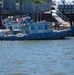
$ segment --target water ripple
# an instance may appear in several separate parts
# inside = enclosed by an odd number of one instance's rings
[[[74,49],[73,51],[74,47],[74,38],[72,37],[71,39],[61,40],[43,40],[35,41],[37,40],[31,41],[26,40],[28,41],[0,41],[0,75],[74,75]]]

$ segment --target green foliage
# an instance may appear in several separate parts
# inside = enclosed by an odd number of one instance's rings
[[[42,4],[46,3],[42,0],[34,0],[34,3],[38,3]]]
[[[24,1],[33,1],[34,3],[38,3],[42,4],[46,3],[42,0],[22,0],[22,1],[26,2]],[[15,1],[20,2],[21,0],[17,0]]]
[[[16,2],[24,1],[22,2],[29,1],[33,1],[34,3],[38,3],[42,4],[46,3],[42,0],[16,0]],[[3,0],[0,0],[1,1]]]

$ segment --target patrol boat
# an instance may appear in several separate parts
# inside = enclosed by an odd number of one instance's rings
[[[26,18],[24,22],[20,24],[22,24],[22,29],[20,29],[20,33],[17,33],[16,36],[11,28],[11,32],[10,30],[11,34],[5,35],[4,34],[3,40],[47,40],[48,39],[49,40],[62,39],[68,36],[69,34],[70,36],[71,30],[72,29],[69,29],[57,30],[51,29],[52,23],[50,22],[42,21],[38,22],[40,21],[34,22],[32,22],[30,18]]]

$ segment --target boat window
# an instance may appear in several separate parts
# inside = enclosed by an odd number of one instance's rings
[[[32,24],[31,29],[32,30],[36,30],[36,26],[33,26]]]
[[[26,27],[24,25],[23,30],[26,30]]]
[[[22,29],[21,25],[20,27],[19,25],[19,29]]]
[[[65,5],[65,9],[66,8],[69,6]]]
[[[12,30],[12,26],[8,26],[8,29]]]
[[[40,24],[38,27],[38,30],[42,30],[43,28],[42,24],[41,26]]]
[[[45,25],[45,30],[46,30],[50,27],[48,25]]]
[[[17,29],[19,29],[19,26],[17,26]]]
[[[19,29],[22,29],[20,27],[19,25]]]
[[[70,9],[67,10],[70,12]]]
[[[14,26],[14,29],[17,29],[17,26]]]
[[[69,5],[69,8],[71,8],[71,5]]]
[[[62,7],[63,8],[64,8],[63,4]]]

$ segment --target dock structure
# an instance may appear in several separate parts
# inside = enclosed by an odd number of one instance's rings
[[[16,0],[2,0],[3,4],[3,9],[8,10],[15,10],[16,8]]]
[[[36,18],[37,16],[36,17],[37,13],[36,7],[39,7],[38,11],[38,18],[40,18],[41,15],[42,19],[41,17],[42,20],[46,19],[48,22],[48,20],[52,21],[56,21],[51,15],[51,13],[47,14],[44,14],[45,11],[50,11],[52,2],[52,0],[48,1],[50,0],[43,0],[49,2],[45,4],[35,4],[32,2],[21,2],[24,0],[20,0],[22,1],[18,4],[18,11],[16,8],[16,0],[2,0],[3,4],[2,7],[3,5],[3,9],[1,11],[1,15],[7,16],[12,15],[23,15],[30,14],[28,15],[34,18]],[[74,10],[73,12],[74,8],[73,10],[74,4],[72,3],[73,4],[69,3],[71,4],[63,4],[65,5],[61,4],[58,4],[58,10],[63,14],[68,17],[70,21],[74,21],[73,17],[74,19]],[[30,6],[31,6],[31,7],[30,8]],[[47,17],[48,17],[48,18],[47,19]]]
[[[25,0],[27,1],[21,0],[20,1],[17,6],[16,0],[2,0],[2,13],[6,12],[4,13],[8,14],[9,11],[9,14],[12,13],[16,14],[17,12],[21,14],[24,13],[28,13],[26,14],[30,13],[34,13],[32,12],[36,13],[37,9],[36,10],[37,6],[39,8],[38,11],[38,12],[47,11],[51,9],[51,4],[52,0],[48,1],[51,3],[40,4],[36,4],[33,2],[29,1]]]

